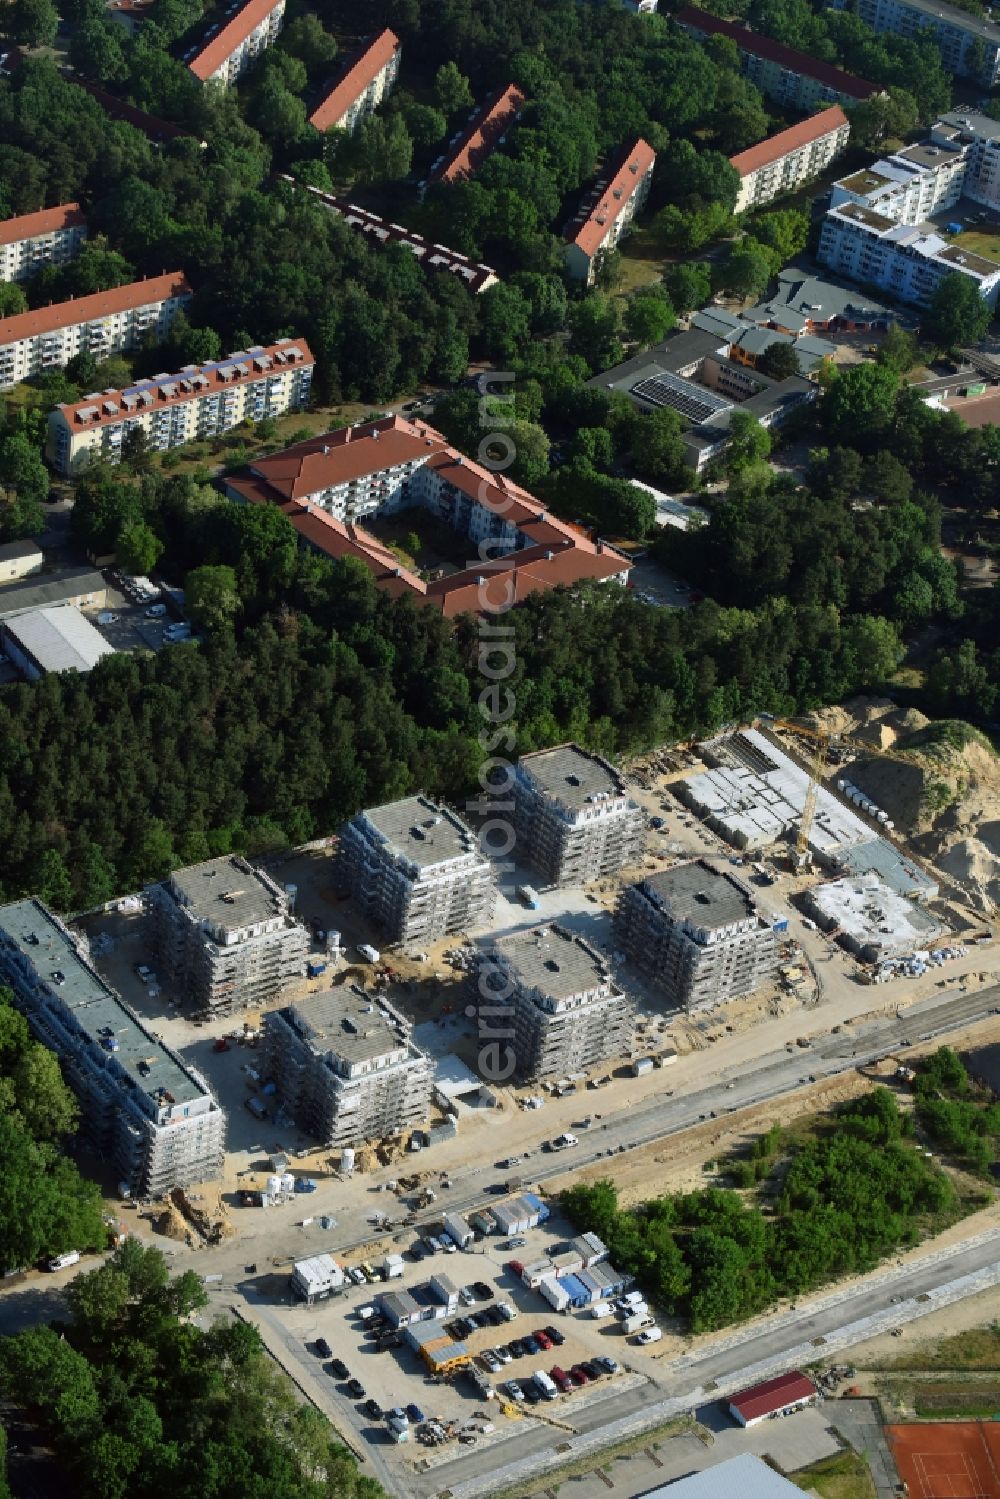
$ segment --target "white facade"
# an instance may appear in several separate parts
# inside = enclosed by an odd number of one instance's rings
[[[951,245],[938,234],[893,221],[849,203],[828,213],[823,223],[818,252],[820,262],[847,278],[877,286],[897,300],[924,306],[942,279],[955,272],[971,278],[990,307],[995,308],[1000,287],[1000,265]]]
[[[615,249],[648,199],[657,155],[645,141],[637,139],[611,162],[606,172],[597,182],[566,230],[565,256],[568,271],[574,279],[590,284],[594,276],[599,256]]]
[[[812,139],[802,140],[801,136],[816,124],[809,120],[731,159],[731,164],[742,174],[734,211],[740,213],[767,203],[818,175],[846,149],[850,132],[849,122],[837,106],[827,112],[831,117],[828,128]],[[781,149],[787,136],[788,149]]]
[[[933,142],[965,150],[966,168],[963,189],[963,196],[1000,213],[1000,122],[989,117],[963,110],[957,110],[943,116],[933,127],[931,137]]]
[[[18,282],[29,278],[47,264],[62,265],[76,256],[87,237],[87,228],[77,204],[73,203],[10,220],[0,225],[0,280]]]
[[[183,277],[175,273],[0,320],[0,390],[7,390],[34,375],[64,366],[76,353],[89,352],[98,360],[137,346],[147,338],[160,343],[168,333],[178,312],[190,301],[191,291]]]
[[[310,117],[310,124],[323,131],[337,127],[352,134],[366,117],[374,112],[393,87],[399,72],[401,49],[399,39],[390,30],[384,30],[358,58],[341,80]]]
[[[217,35],[212,37],[200,51],[186,58],[191,72],[203,82],[212,81],[228,86],[236,82],[262,52],[276,40],[282,27],[285,10],[285,0],[276,0],[270,5],[267,0],[251,0]]]
[[[43,564],[43,553],[34,541],[16,541],[0,546],[0,583],[15,581],[41,571]]]
[[[294,1263],[291,1279],[291,1289],[309,1304],[319,1299],[326,1299],[345,1284],[345,1273],[338,1263],[330,1254],[320,1254]]]
[[[74,475],[95,459],[117,463],[124,438],[131,431],[142,430],[152,450],[163,451],[229,431],[245,421],[258,421],[301,409],[308,404],[315,359],[304,342],[287,339],[269,347],[256,347],[201,366],[189,365],[176,374],[154,377],[121,390],[96,393],[78,402],[60,405],[49,415],[46,456],[58,473]]]

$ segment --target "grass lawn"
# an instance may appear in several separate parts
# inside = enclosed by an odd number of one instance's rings
[[[1000,1324],[995,1323],[990,1326],[971,1330],[943,1338],[926,1346],[917,1347],[911,1352],[880,1366],[892,1370],[959,1370],[1000,1371]]]
[[[852,1451],[847,1451],[827,1458],[791,1476],[791,1482],[804,1491],[814,1490],[823,1499],[876,1499],[876,1490],[866,1460]]]
[[[967,230],[954,237],[952,243],[960,245],[962,249],[978,254],[994,261],[1000,262],[1000,232],[992,232],[984,230]]]
[[[627,295],[640,287],[661,283],[664,266],[664,256],[658,245],[657,238],[650,229],[638,229],[628,235],[620,245],[622,260],[622,280],[617,290],[620,295]]]

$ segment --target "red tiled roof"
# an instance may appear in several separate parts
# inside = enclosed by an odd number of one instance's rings
[[[73,299],[22,313],[0,320],[0,347],[61,328],[173,298],[191,295],[191,289],[183,273],[178,271],[124,285],[111,290]]]
[[[445,446],[444,437],[422,424],[410,423],[399,417],[389,417],[354,428],[348,427],[324,434],[254,463],[251,471],[285,499],[299,499],[377,471],[427,456],[429,450],[441,451]]]
[[[209,79],[217,70],[275,8],[279,0],[247,0],[247,2],[217,34],[210,39],[188,64],[189,70],[201,81]]]
[[[516,118],[527,98],[515,84],[509,84],[477,109],[456,143],[449,151],[441,165],[431,172],[429,181],[451,183],[470,177],[495,146]]]
[[[62,403],[57,408],[73,430],[90,429],[117,422],[130,415],[144,414],[176,406],[212,393],[231,390],[292,368],[304,368],[316,362],[305,340],[286,339],[272,345],[239,352],[200,366],[189,366],[178,373],[145,379],[120,390],[101,391],[74,403]]]
[[[589,256],[595,255],[607,236],[610,226],[620,215],[637,184],[655,164],[656,153],[643,138],[637,138],[614,155],[606,165],[590,198],[586,200],[576,218],[570,222],[565,232],[567,242],[575,245]]]
[[[693,28],[707,35],[720,35],[732,39],[741,51],[776,63],[791,72],[821,82],[847,97],[863,100],[885,92],[881,86],[856,77],[833,65],[798,51],[735,22],[720,19],[694,6],[686,6],[673,17],[679,25]]]
[[[86,219],[78,203],[72,202],[0,222],[0,245],[7,245],[56,231],[86,225]]]
[[[729,1406],[739,1411],[744,1420],[754,1420],[797,1402],[815,1397],[817,1393],[816,1386],[800,1372],[794,1371],[763,1382],[730,1397]]]
[[[401,45],[398,37],[389,29],[385,29],[361,54],[309,117],[309,124],[322,132],[338,123],[354,103],[382,71]]]
[[[795,150],[838,130],[849,123],[840,105],[835,105],[790,127],[730,158],[730,163],[744,178],[763,167],[778,161]]]

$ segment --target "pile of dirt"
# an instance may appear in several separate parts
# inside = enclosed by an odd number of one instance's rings
[[[154,1228],[158,1233],[178,1242],[184,1242],[189,1231],[182,1216],[173,1205],[168,1205],[154,1220]]]

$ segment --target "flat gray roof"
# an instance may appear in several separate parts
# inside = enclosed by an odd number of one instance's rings
[[[101,573],[91,568],[78,567],[64,570],[54,577],[46,577],[44,581],[35,580],[9,584],[0,589],[0,618],[23,611],[60,603],[68,599],[87,594],[106,592],[107,585]]]
[[[641,887],[677,922],[688,921],[700,927],[718,929],[742,921],[757,914],[754,903],[729,874],[698,859],[655,874],[641,882]]]
[[[88,672],[104,657],[115,653],[114,648],[86,618],[71,604],[61,604],[27,611],[4,621],[4,629],[15,645],[20,646],[45,673],[72,670]]]
[[[673,374],[698,362],[731,342],[728,334],[693,327],[689,330],[676,334],[589,380],[588,385],[604,389],[624,389],[627,393],[637,381],[665,370]]]
[[[422,795],[416,795],[364,811],[364,815],[375,828],[395,854],[404,856],[420,867],[433,866],[478,850],[478,844],[474,834],[454,812]]]
[[[742,1454],[735,1457],[647,1492],[643,1499],[732,1499],[735,1494],[742,1499],[793,1499],[802,1491],[754,1455]]]
[[[973,33],[994,46],[1000,46],[1000,27],[980,17],[938,0],[904,0],[907,6],[937,20],[961,30]]]
[[[525,987],[535,989],[557,1002],[608,981],[609,972],[602,958],[581,938],[556,925],[541,925],[498,939],[495,945]]]
[[[210,1094],[163,1044],[157,1041],[116,993],[80,954],[66,929],[36,899],[23,899],[0,907],[0,926],[71,1014],[82,1031],[96,1040],[110,1029],[119,1044],[112,1058],[136,1084],[139,1090],[155,1097],[161,1088],[169,1091],[177,1103],[187,1103]],[[57,985],[50,977],[55,971],[64,974],[64,982]],[[140,1060],[148,1064],[149,1072],[145,1077],[137,1070]]]
[[[544,794],[575,811],[581,811],[596,794],[603,793],[619,796],[624,794],[624,783],[620,775],[610,763],[574,744],[568,744],[530,753],[522,757],[519,764],[533,779]]]
[[[939,123],[951,126],[965,134],[973,132],[978,136],[991,140],[1000,138],[1000,121],[970,109],[957,108],[944,114],[940,118]]]
[[[407,1046],[405,1026],[375,1001],[357,993],[351,986],[343,985],[316,994],[287,1007],[287,1011],[301,1035],[319,1052],[332,1052],[350,1062],[370,1060]]]
[[[174,871],[167,883],[173,885],[179,893],[184,904],[197,921],[231,929],[246,927],[269,920],[283,913],[283,903],[270,884],[261,877],[260,873],[233,856],[223,856]]]

